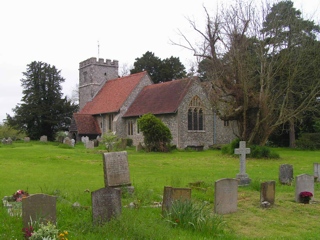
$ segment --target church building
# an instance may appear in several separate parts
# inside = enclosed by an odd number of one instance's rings
[[[79,103],[80,109],[78,113],[74,113],[69,132],[78,142],[82,136],[88,136],[91,140],[110,131],[114,132],[119,138],[131,138],[134,146],[143,143],[143,134],[139,129],[137,119],[143,115],[149,113],[153,114],[169,127],[173,138],[171,144],[181,149],[188,147],[202,148],[206,149],[213,144],[219,144],[228,143],[235,138],[233,124],[219,119],[214,110],[201,84],[198,79],[194,77],[167,82],[154,84],[147,72],[142,72],[123,77],[118,77],[118,61],[90,58],[80,63],[79,70]]]

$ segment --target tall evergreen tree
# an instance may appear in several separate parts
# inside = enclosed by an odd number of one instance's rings
[[[61,84],[66,80],[60,75],[61,71],[47,63],[34,61],[27,65],[27,71],[23,73],[24,78],[21,79],[21,84],[23,88],[23,96],[21,100],[22,103],[17,105],[13,110],[14,116],[7,115],[7,120],[8,124],[16,129],[23,131],[32,139],[39,139],[41,135],[46,135],[49,140],[53,140],[56,132],[60,130],[67,130],[73,112],[79,107],[66,98],[62,98],[62,88]]]
[[[154,55],[154,53],[148,51],[140,58],[136,58],[133,69],[130,70],[131,74],[136,73],[143,71],[147,71],[154,83],[170,81],[174,79],[180,79],[186,77],[186,73],[185,68],[177,57],[172,57],[162,60]]]

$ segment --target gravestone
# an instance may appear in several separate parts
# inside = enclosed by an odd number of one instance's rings
[[[121,151],[123,152],[114,152],[104,153],[103,157],[103,161],[104,177],[105,187],[110,187],[117,188],[121,187],[123,191],[124,190],[126,189],[129,194],[130,192],[130,194],[134,192],[134,188],[131,184],[130,177],[129,168],[127,156],[127,152],[125,151]]]
[[[225,214],[232,213],[237,211],[238,187],[238,181],[237,179],[225,178],[226,179],[221,179],[216,181],[215,183],[214,198],[214,212],[217,214]]]
[[[246,142],[244,141],[240,141],[239,144],[239,148],[238,148],[234,150],[234,154],[236,154],[240,156],[240,173],[236,175],[236,178],[238,181],[239,186],[243,186],[248,185],[250,184],[251,180],[246,173],[246,154],[250,154],[250,148],[246,148]]]
[[[40,223],[45,223],[50,222],[54,224],[56,223],[56,198],[55,196],[51,196],[44,194],[35,194],[22,199],[22,214],[23,226],[27,227],[31,224],[31,220],[32,222],[36,221]]]
[[[96,224],[101,224],[105,222],[110,221],[111,219],[120,215],[122,210],[121,199],[121,191],[120,189],[108,188],[102,188],[98,190],[91,193],[92,201],[92,211],[93,223]]]
[[[72,146],[71,141],[72,140],[68,137],[65,137],[63,141],[63,143],[67,145]]]
[[[279,182],[282,184],[291,185],[291,184],[293,180],[293,166],[289,164],[281,164],[279,170]]]
[[[75,140],[73,139],[71,139],[71,146],[74,147],[75,145]]]
[[[30,137],[25,137],[24,140],[24,142],[30,142]]]
[[[320,163],[314,163],[314,177],[316,182],[320,182]]]
[[[7,141],[4,137],[1,142],[3,143],[1,144],[7,144]]]
[[[7,140],[7,144],[10,145],[12,144],[12,139],[9,137]]]
[[[312,193],[314,198],[314,177],[311,175],[306,174],[302,174],[297,176],[296,175],[295,184],[295,201],[297,202],[301,202],[301,200],[299,194],[304,191],[307,191]]]
[[[40,137],[40,141],[43,142],[47,142],[47,136],[44,135]]]
[[[99,142],[96,138],[94,141],[93,139],[94,145],[94,147],[98,147],[99,146]]]
[[[86,144],[85,143],[85,137],[83,135],[81,138],[82,143]]]
[[[170,211],[172,205],[174,201],[191,201],[191,188],[176,188],[165,186],[164,188],[163,199],[162,208],[162,212],[165,213],[166,211]]]
[[[266,207],[264,208],[271,207],[273,204],[274,206],[275,198],[275,181],[269,181],[261,183],[260,196],[260,203],[261,207]]]
[[[143,146],[142,145],[140,141],[136,147],[136,151],[140,151],[143,150]]]
[[[93,149],[94,147],[94,142],[89,140],[89,141],[86,142],[85,145],[87,149]]]

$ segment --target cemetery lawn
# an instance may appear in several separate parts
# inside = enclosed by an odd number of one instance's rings
[[[213,212],[214,200],[214,181],[223,178],[234,178],[239,171],[239,158],[222,155],[219,150],[195,151],[174,151],[170,153],[153,153],[137,152],[132,148],[127,149],[131,181],[135,189],[135,194],[131,196],[125,194],[122,198],[122,213],[120,217],[101,226],[92,226],[91,201],[91,192],[104,187],[102,160],[103,147],[99,147],[92,150],[86,150],[82,144],[76,144],[75,148],[63,147],[57,143],[43,143],[30,141],[29,143],[15,142],[11,145],[0,145],[0,173],[1,179],[0,194],[1,198],[11,195],[20,188],[32,194],[41,193],[57,196],[57,229],[69,231],[68,239],[86,240],[91,239],[227,239],[318,239],[320,235],[319,221],[320,215],[320,183],[315,183],[314,200],[311,204],[295,203],[295,186],[280,185],[278,179],[280,164],[293,164],[294,176],[305,173],[313,176],[313,163],[319,162],[320,151],[302,151],[287,149],[272,149],[281,155],[279,160],[267,160],[247,159],[246,172],[252,180],[251,186],[238,188],[238,210],[234,213],[217,217],[219,224],[217,230],[210,232],[200,232],[173,226],[170,222],[163,218],[161,208],[156,206],[162,199],[163,190],[164,186],[180,187],[188,187],[190,183],[201,182],[198,186],[192,188],[192,199],[195,203],[204,204]],[[0,239],[23,239],[22,232],[22,217],[11,217],[2,206],[0,217]],[[276,180],[276,189],[275,204],[272,208],[264,209],[260,207],[260,182]],[[75,208],[71,206],[76,202],[80,203],[81,207]],[[129,203],[134,203],[135,208],[128,208]]]

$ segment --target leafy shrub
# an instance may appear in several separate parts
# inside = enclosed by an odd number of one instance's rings
[[[277,158],[281,157],[276,153],[272,151],[271,150],[269,147],[265,146],[252,145],[250,146],[251,152],[248,156],[249,157],[261,159],[262,158]],[[235,139],[229,144],[223,146],[221,150],[223,154],[234,155],[234,149],[239,147],[239,143],[240,141],[239,139]]]
[[[301,136],[297,141],[296,139],[296,144],[297,148],[303,149],[312,150],[320,149],[320,133],[305,133],[301,135]]]
[[[223,222],[221,216],[213,215],[209,209],[206,209],[204,204],[200,205],[194,203],[190,201],[182,201],[176,200],[178,201],[174,201],[169,212],[166,215],[166,220],[171,223],[173,227],[180,227],[186,229],[197,231],[209,234],[218,234],[223,232]]]
[[[150,113],[143,115],[139,120],[138,118],[138,123],[141,131],[143,132],[144,138],[144,142],[148,151],[155,151],[166,152],[170,150],[170,146],[169,146],[172,139],[172,137],[171,133],[169,129],[161,120]]]
[[[130,147],[133,145],[133,140],[129,138],[125,139],[127,140],[127,146]]]
[[[234,153],[234,149],[239,147],[239,145],[240,139],[238,138],[234,139],[230,144],[224,145],[221,149],[222,153],[224,154],[233,155]]]
[[[103,134],[101,143],[105,144],[107,151],[109,152],[117,149],[117,146],[119,146],[121,142],[121,139],[118,139],[118,136],[112,132],[110,131],[107,133]]]
[[[250,152],[249,157],[261,159],[262,158],[278,158],[280,157],[279,154],[276,153],[272,151],[271,150],[270,148],[265,146],[252,145],[250,146],[251,150],[251,154]]]

